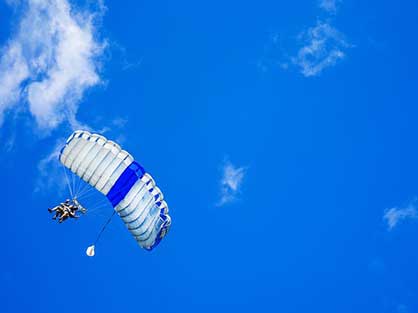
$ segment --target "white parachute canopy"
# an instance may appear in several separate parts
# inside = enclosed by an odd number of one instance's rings
[[[92,134],[87,131],[77,130],[69,137],[58,158],[65,168],[80,180],[86,183],[104,195],[113,208],[115,213],[122,219],[131,234],[140,246],[147,250],[153,250],[166,235],[171,225],[171,219],[168,213],[168,206],[161,191],[150,174],[135,160],[131,154],[124,150],[116,143],[98,134]],[[79,195],[77,191],[72,196],[72,198],[79,198],[81,202],[84,191]],[[89,247],[86,252],[89,256],[89,251],[94,254],[94,245]]]
[[[86,250],[86,252],[87,256],[92,257],[95,255],[95,245],[93,245],[89,246]]]

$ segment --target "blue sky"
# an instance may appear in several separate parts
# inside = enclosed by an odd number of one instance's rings
[[[416,1],[247,1],[156,1],[104,2],[57,0],[18,1],[0,1],[0,155],[2,214],[0,221],[0,312],[248,312],[383,312],[406,313],[418,311],[417,195],[418,151],[417,145],[418,45],[415,40],[418,21]],[[46,210],[67,196],[55,151],[76,128],[90,129],[119,142],[155,177],[169,205],[173,223],[169,234],[151,254],[139,248],[119,219],[115,218],[101,239],[94,259],[84,254],[112,209],[108,207],[61,225],[54,223]]]

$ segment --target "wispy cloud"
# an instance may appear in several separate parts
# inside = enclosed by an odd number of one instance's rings
[[[344,35],[337,30],[328,23],[319,21],[315,26],[300,34],[299,39],[303,44],[295,56],[291,58],[292,64],[298,67],[301,73],[306,77],[317,76],[325,69],[334,65],[345,57],[345,50],[352,46],[344,40]]]
[[[2,124],[4,112],[13,106],[20,100],[22,92],[21,84],[29,75],[29,69],[27,64],[23,57],[23,53],[21,45],[15,42],[10,42],[6,48],[1,51],[2,56],[0,60],[0,125]]]
[[[406,313],[410,312],[408,308],[405,304],[398,304],[396,308],[396,313]]]
[[[387,224],[387,228],[389,231],[393,229],[400,223],[405,220],[410,219],[414,219],[418,217],[418,213],[416,207],[414,203],[410,203],[407,207],[403,208],[393,208],[385,210],[384,214],[383,219]]]
[[[66,140],[66,138],[59,138],[56,143],[52,150],[39,161],[38,166],[38,176],[35,185],[34,192],[43,192],[47,191],[50,192],[52,190],[61,194],[66,190],[67,184],[65,170],[61,164],[58,160],[61,149],[63,144]]]
[[[29,110],[36,120],[40,128],[48,130],[55,127],[66,119],[74,128],[79,125],[76,116],[79,104],[86,89],[101,83],[101,78],[99,73],[100,59],[104,50],[105,44],[97,39],[97,32],[95,25],[104,9],[99,1],[99,8],[95,10],[84,10],[73,8],[67,0],[29,0],[17,3],[13,1],[12,5],[22,6],[22,13],[19,19],[16,32],[1,50],[0,69],[0,124],[7,110],[19,108],[28,104]]]
[[[16,134],[13,132],[6,140],[3,145],[3,148],[6,153],[10,152],[14,149],[16,140]]]
[[[319,3],[319,7],[325,11],[332,14],[336,14],[338,6],[338,4],[342,1],[340,0],[320,0]]]
[[[264,48],[264,55],[258,63],[258,67],[264,72],[272,66],[286,70],[297,69],[303,76],[308,77],[318,76],[326,69],[334,66],[346,57],[346,53],[348,49],[354,47],[346,39],[344,34],[332,26],[332,21],[337,12],[338,6],[342,1],[340,0],[318,0],[318,4],[319,8],[326,12],[325,17],[318,20],[315,25],[304,30],[296,37],[296,41],[293,36],[291,42],[286,43],[283,37],[276,34],[270,38],[270,40]]]
[[[236,199],[240,192],[242,183],[246,172],[247,168],[243,167],[237,167],[230,162],[226,161],[223,166],[222,171],[223,172],[220,184],[221,189],[220,192],[220,198],[217,204],[219,206],[232,202]]]

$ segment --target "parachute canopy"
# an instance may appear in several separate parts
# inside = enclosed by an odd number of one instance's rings
[[[171,224],[167,203],[163,200],[163,195],[151,176],[131,155],[114,142],[98,134],[92,134],[87,131],[78,130],[71,135],[62,149],[59,158],[60,162],[73,173],[107,197],[114,209],[123,221],[132,235],[141,247],[147,250],[152,250],[167,233]],[[94,247],[86,253],[94,255]]]

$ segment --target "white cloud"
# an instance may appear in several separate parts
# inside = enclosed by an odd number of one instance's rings
[[[78,106],[86,89],[94,86],[102,82],[99,73],[99,59],[103,52],[105,45],[97,40],[94,24],[103,7],[99,4],[100,8],[98,12],[74,9],[67,0],[28,0],[19,3],[24,9],[20,19],[17,31],[3,48],[0,63],[0,119],[8,109],[20,108],[27,102],[31,113],[35,118],[40,128],[47,129],[52,129],[66,119],[74,128],[78,124],[76,117]]]
[[[16,42],[11,42],[6,48],[1,51],[2,56],[0,60],[0,125],[2,124],[4,112],[18,102],[21,96],[21,90],[20,85],[29,75],[29,71],[28,66],[22,56],[22,48],[20,44]]]
[[[246,167],[235,167],[231,162],[227,161],[223,167],[223,173],[220,185],[221,185],[220,199],[218,203],[218,207],[223,205],[234,201],[239,193],[244,177],[246,173]]]
[[[342,2],[340,1],[342,0],[320,0],[319,5],[319,7],[327,12],[332,14],[336,14],[338,3]]]
[[[300,69],[300,72],[306,77],[316,76],[321,73],[324,69],[335,65],[337,62],[345,57],[345,50],[352,46],[344,40],[344,35],[329,24],[325,22],[318,22],[316,26],[310,28],[299,36],[300,40],[303,42],[304,46],[300,48],[295,57],[291,57],[291,62]]]
[[[411,204],[405,208],[392,208],[387,210],[386,209],[384,214],[383,219],[387,224],[388,231],[389,230],[391,230],[401,222],[408,219],[414,219],[418,217],[418,213],[416,208],[414,204]]]

